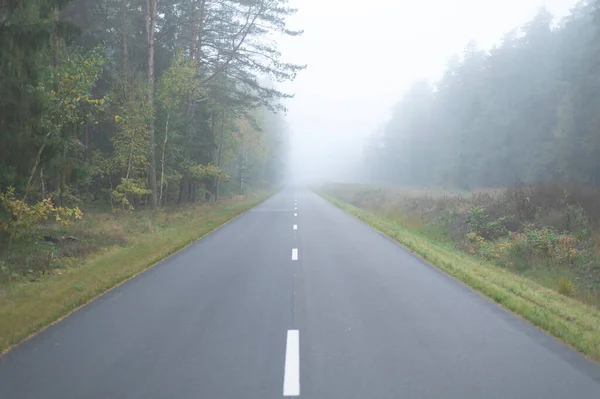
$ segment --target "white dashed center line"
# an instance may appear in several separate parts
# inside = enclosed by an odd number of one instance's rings
[[[297,213],[294,213],[294,216],[297,216]]]
[[[300,396],[299,368],[300,367],[299,360],[299,330],[288,330],[287,335],[286,353],[284,374],[283,395],[286,396]]]
[[[298,260],[298,250],[299,249],[296,248],[292,249],[292,260]]]
[[[294,231],[295,230],[297,230],[297,226],[295,223],[293,226]]]

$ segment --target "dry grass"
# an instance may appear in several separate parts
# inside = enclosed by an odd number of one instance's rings
[[[267,194],[245,198],[238,198],[214,204],[155,212],[143,212],[131,215],[92,214],[80,225],[73,228],[83,237],[100,237],[101,242],[113,244],[98,249],[93,253],[80,258],[72,259],[67,268],[63,265],[33,281],[23,281],[0,285],[0,352],[18,342],[123,281],[146,269],[162,259],[193,242],[238,215],[253,207],[265,199]]]

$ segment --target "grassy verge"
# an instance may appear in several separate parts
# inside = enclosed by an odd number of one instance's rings
[[[97,236],[123,236],[120,243],[101,248],[80,258],[63,258],[70,266],[59,265],[50,272],[37,277],[32,281],[22,280],[0,285],[0,353],[101,294],[200,238],[240,214],[250,209],[267,198],[267,194],[226,201],[213,205],[205,205],[176,210],[170,210],[125,216],[115,216],[108,214],[89,215],[80,230],[80,237],[89,230],[97,234],[88,234],[90,241],[102,242]]]
[[[600,361],[600,312],[597,308],[582,303],[543,286],[531,280],[485,262],[459,251],[448,244],[437,242],[420,233],[406,229],[394,222],[379,216],[371,211],[355,207],[326,194],[320,194],[335,205],[358,218],[384,234],[394,239],[429,262],[450,275],[467,284],[484,295],[550,333],[572,347],[596,361]]]

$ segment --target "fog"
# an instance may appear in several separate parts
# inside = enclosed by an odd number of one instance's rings
[[[460,53],[472,39],[485,50],[500,42],[505,34],[531,20],[543,6],[558,19],[567,15],[575,0],[461,0],[451,1],[439,0],[426,2],[412,1],[371,0],[356,7],[346,0],[295,0],[290,3],[299,10],[289,21],[290,27],[305,29],[303,36],[281,39],[280,48],[287,59],[307,65],[307,69],[299,74],[295,81],[282,85],[282,89],[295,94],[295,98],[285,103],[288,109],[287,118],[292,136],[291,155],[291,175],[296,182],[345,181],[365,178],[362,161],[367,137],[378,129],[382,129],[391,116],[392,110],[414,82],[424,79],[432,83],[439,79],[453,54]]]

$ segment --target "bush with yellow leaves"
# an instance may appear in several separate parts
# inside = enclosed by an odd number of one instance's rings
[[[71,208],[65,207],[56,207],[50,198],[39,201],[31,205],[26,202],[15,197],[14,188],[9,187],[6,192],[0,194],[0,206],[6,212],[0,220],[0,230],[8,234],[12,238],[17,237],[21,237],[35,234],[39,226],[48,219],[52,219],[64,225],[68,225],[74,220],[81,219],[83,214],[78,207]]]

